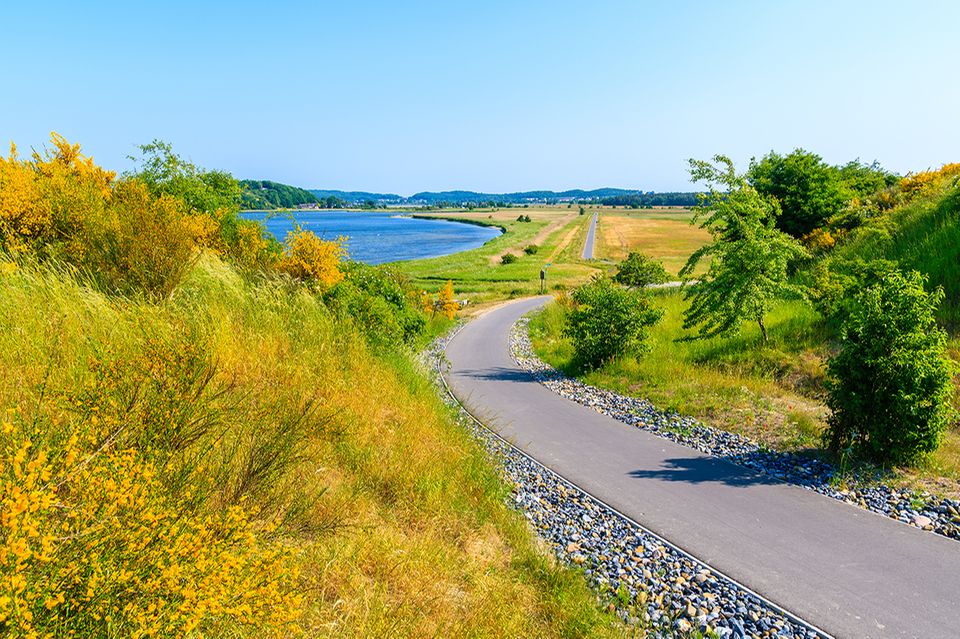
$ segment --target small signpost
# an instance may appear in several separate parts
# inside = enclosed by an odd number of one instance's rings
[[[540,271],[540,294],[542,295],[544,292],[545,283],[546,275],[546,269],[552,264],[547,262]]]

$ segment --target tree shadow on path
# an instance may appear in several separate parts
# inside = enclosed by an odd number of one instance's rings
[[[711,483],[720,483],[737,487],[746,487],[756,485],[775,485],[784,483],[774,477],[756,472],[722,459],[710,457],[667,458],[659,469],[639,469],[628,472],[629,476],[639,479],[653,479],[694,484]]]

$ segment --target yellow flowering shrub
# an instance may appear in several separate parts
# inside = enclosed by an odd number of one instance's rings
[[[73,434],[56,448],[34,444],[25,426],[6,421],[0,439],[0,494],[0,628],[19,636],[55,634],[59,636],[182,636],[196,630],[232,623],[281,628],[296,618],[299,598],[290,593],[291,572],[288,552],[275,544],[261,544],[257,530],[239,505],[211,514],[201,514],[166,489],[158,479],[158,468],[137,451]]]
[[[945,180],[956,176],[960,176],[960,163],[950,163],[945,165],[938,170],[934,171],[927,171],[911,174],[901,179],[900,184],[900,189],[902,194],[909,199],[915,196],[931,192],[933,190]]]
[[[258,509],[245,503],[247,493],[234,487],[239,481],[220,475],[229,488],[220,486],[185,452],[204,438],[215,441],[224,435],[214,430],[225,407],[218,402],[228,387],[214,381],[215,369],[199,345],[187,339],[168,341],[150,336],[135,359],[101,357],[88,362],[89,377],[74,391],[54,391],[61,396],[43,412],[29,418],[18,411],[9,412],[0,432],[0,632],[11,630],[14,636],[55,634],[59,636],[174,636],[244,625],[279,634],[298,619],[301,599],[294,591],[298,574],[292,552],[277,535],[276,516],[255,519]]]
[[[206,213],[198,213],[200,214],[187,215],[184,219],[184,229],[189,237],[197,246],[208,247],[214,250],[217,254],[223,254],[219,248],[220,240],[219,236],[220,230],[220,226],[219,222],[213,215]]]
[[[266,237],[260,224],[252,221],[240,220],[236,230],[236,240],[229,253],[244,267],[269,268],[276,266],[278,255],[273,250],[277,245],[271,246],[271,242]]]
[[[341,261],[346,257],[345,238],[339,238],[334,241],[323,240],[313,233],[298,227],[287,235],[287,250],[278,265],[279,269],[298,279],[314,282],[323,289],[329,288],[344,279],[344,275],[340,268]]]
[[[183,214],[181,201],[167,196],[153,197],[142,183],[135,181],[123,181],[115,187],[110,205],[95,219],[87,220],[83,229],[77,236],[83,248],[82,255],[73,255],[71,261],[90,271],[96,280],[109,291],[130,294],[142,292],[154,297],[166,297],[179,284],[189,267],[197,245],[188,226],[188,218]]]
[[[815,252],[820,252],[828,250],[834,247],[837,241],[830,229],[822,227],[815,229],[800,239],[806,247]]]
[[[438,309],[446,318],[451,320],[455,318],[456,314],[459,309],[459,305],[455,298],[452,281],[448,280],[443,289],[439,292],[437,301]]]
[[[23,250],[27,241],[42,234],[49,225],[49,213],[39,208],[40,193],[35,174],[29,167],[19,161],[15,145],[11,144],[11,150],[8,158],[0,157],[0,246],[15,252]]]

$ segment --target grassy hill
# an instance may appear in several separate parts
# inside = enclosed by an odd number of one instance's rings
[[[864,224],[852,231],[849,238],[838,246],[828,259],[833,263],[857,259],[863,260],[884,259],[897,261],[904,268],[917,270],[928,275],[930,287],[942,287],[946,293],[940,316],[954,334],[960,333],[960,165],[954,164],[945,167],[939,171],[923,173],[906,181],[908,186],[905,201],[886,212],[866,220]]]

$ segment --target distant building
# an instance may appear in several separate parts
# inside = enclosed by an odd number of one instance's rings
[[[319,210],[320,208],[319,203],[303,203],[297,205],[297,210]]]

